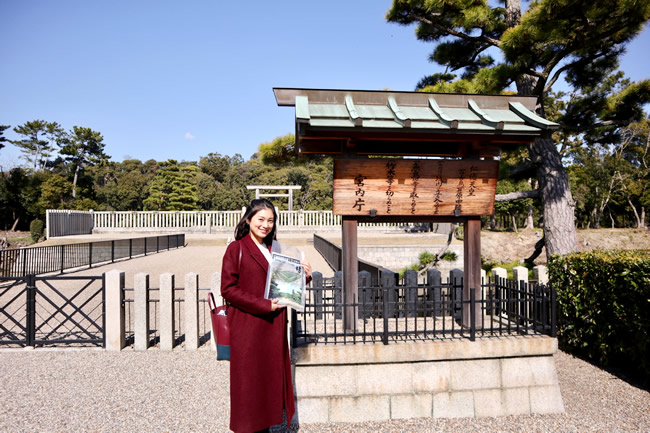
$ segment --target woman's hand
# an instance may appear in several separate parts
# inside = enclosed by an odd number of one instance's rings
[[[307,262],[301,262],[301,264],[305,273],[306,278],[308,279],[310,278],[312,273],[312,269],[311,265]]]
[[[271,310],[272,312],[283,308],[287,308],[283,305],[278,305],[278,300],[277,298],[271,300]]]

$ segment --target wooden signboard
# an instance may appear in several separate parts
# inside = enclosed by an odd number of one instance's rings
[[[489,215],[493,213],[498,171],[498,161],[488,160],[400,159],[341,159],[334,162],[334,185],[333,208],[334,214],[348,216],[367,216],[373,214],[379,216],[466,216]]]

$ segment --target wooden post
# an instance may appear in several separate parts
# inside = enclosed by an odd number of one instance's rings
[[[342,224],[342,259],[343,281],[343,302],[347,305],[344,309],[344,316],[343,321],[345,330],[350,331],[356,330],[357,322],[357,307],[349,304],[357,303],[358,296],[358,258],[357,254],[358,250],[357,229],[357,219],[344,216]]]
[[[480,240],[481,222],[480,217],[468,217],[464,223],[464,274],[463,297],[466,302],[463,306],[463,326],[470,327],[470,306],[468,302],[470,298],[470,288],[476,288],[476,302],[482,301],[481,280],[481,247]],[[475,313],[476,327],[481,326],[482,310],[478,304]]]

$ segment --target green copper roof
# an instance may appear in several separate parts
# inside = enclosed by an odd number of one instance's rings
[[[365,140],[367,133],[382,140],[417,140],[421,141],[445,139],[450,142],[471,141],[472,135],[483,143],[502,142],[527,142],[542,134],[544,130],[556,130],[559,125],[537,116],[534,112],[537,98],[514,95],[492,95],[440,94],[412,92],[307,89],[273,88],[279,106],[296,106],[297,141],[306,142],[312,139],[311,151],[316,152],[319,146],[331,149],[326,140]]]

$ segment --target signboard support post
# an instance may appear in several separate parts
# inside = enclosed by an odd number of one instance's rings
[[[475,308],[475,322],[477,326],[481,326],[482,322],[482,309],[480,303],[482,299],[481,283],[481,245],[480,241],[481,229],[481,220],[478,215],[473,217],[467,217],[464,222],[464,273],[463,296],[463,300],[470,300],[470,289],[476,289],[476,302],[479,303],[479,308]],[[471,324],[470,311],[470,306],[468,302],[463,305],[463,326],[469,328]]]
[[[342,246],[343,294],[344,311],[343,322],[345,331],[355,331],[357,327],[357,319],[358,313],[356,305],[358,297],[358,262],[357,249],[358,245],[357,230],[357,219],[353,217],[346,217],[344,216],[342,220]]]

